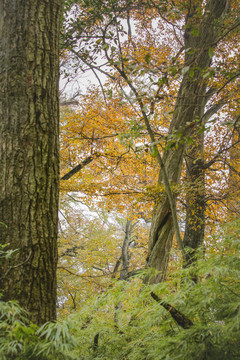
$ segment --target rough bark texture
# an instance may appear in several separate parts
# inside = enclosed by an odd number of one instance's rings
[[[232,142],[237,144],[231,148],[230,151],[230,156],[229,179],[229,194],[228,209],[228,213],[230,217],[235,217],[239,216],[240,212],[240,205],[239,201],[240,189],[240,170],[239,172],[240,166],[240,143],[238,143],[240,140],[240,129],[239,124],[233,134],[233,137]]]
[[[120,280],[125,280],[128,278],[129,264],[130,259],[129,254],[129,247],[131,240],[133,229],[135,224],[131,221],[133,220],[127,220],[125,230],[125,235],[122,247],[122,253],[121,257],[122,263],[122,268],[120,271]]]
[[[9,248],[18,250],[17,254],[3,264],[0,284],[5,300],[15,299],[25,308],[29,311],[31,320],[38,324],[56,319],[56,279],[59,175],[59,166],[58,121],[59,113],[58,90],[59,71],[58,64],[59,21],[61,14],[61,0],[32,0],[18,1],[0,0],[0,121],[0,221],[7,226],[0,225],[0,243],[9,244]]]
[[[203,244],[205,228],[205,177],[203,154],[204,138],[203,134],[198,131],[195,135],[194,139],[195,141],[194,145],[190,146],[186,150],[185,158],[186,162],[186,179],[187,183],[186,198],[186,219],[183,243],[185,251],[184,253],[183,266],[187,267],[196,261],[196,252]],[[193,280],[198,280],[194,276]]]
[[[185,62],[184,66],[186,71],[183,77],[179,91],[174,113],[169,132],[169,134],[174,134],[181,133],[183,138],[187,135],[192,135],[193,131],[197,128],[203,112],[206,102],[207,80],[203,78],[201,70],[209,67],[211,63],[211,58],[209,54],[209,48],[213,48],[216,45],[217,35],[215,24],[216,19],[220,18],[226,8],[227,0],[208,0],[203,16],[202,13],[202,1],[196,1],[190,2],[188,13],[186,17],[185,26],[184,42],[185,50]],[[169,253],[172,244],[173,232],[172,216],[168,199],[165,197],[160,204],[156,204],[150,233],[149,248],[147,262],[147,266],[152,267],[159,271],[159,274],[152,278],[150,282],[158,282],[165,280],[169,257]],[[171,149],[164,154],[163,160],[170,183],[175,184],[179,182],[185,148],[184,143],[179,146],[177,150]],[[192,31],[193,27],[198,29],[198,34]],[[162,177],[160,173],[159,182],[162,183]],[[193,70],[194,76],[189,74]]]

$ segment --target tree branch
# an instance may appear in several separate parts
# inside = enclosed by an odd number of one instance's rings
[[[202,124],[206,124],[210,118],[222,108],[226,103],[225,101],[221,100],[221,101],[215,104],[208,109],[205,113],[202,118]]]
[[[90,163],[96,158],[101,156],[101,154],[97,153],[89,156],[85,159],[79,164],[76,166],[66,174],[62,177],[61,176],[61,180],[67,180],[77,173],[78,172],[83,168]]]
[[[150,293],[150,294],[154,300],[160,304],[162,306],[170,313],[172,317],[177,323],[180,326],[184,329],[187,329],[194,325],[192,321],[185,315],[169,304],[163,301],[153,292]]]
[[[115,68],[126,82],[130,88],[133,92],[140,107],[145,124],[153,146],[153,148],[156,153],[156,157],[161,169],[163,177],[163,181],[165,186],[171,210],[173,220],[173,224],[175,232],[178,245],[183,255],[184,255],[184,250],[183,243],[181,238],[179,226],[178,222],[177,217],[176,203],[171,189],[169,181],[163,161],[157,146],[156,140],[147,115],[144,109],[144,105],[140,95],[139,95],[137,91],[123,69],[120,69],[118,65],[112,61],[109,57],[106,48],[105,53],[107,59]],[[104,42],[105,44],[105,37]]]

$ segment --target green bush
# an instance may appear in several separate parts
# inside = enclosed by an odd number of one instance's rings
[[[40,328],[29,321],[26,310],[25,312],[15,301],[4,302],[0,300],[0,360],[6,360],[12,359],[17,360],[60,360],[71,359],[70,350],[75,346],[74,341],[74,337],[72,336],[69,328],[70,324],[65,321],[45,324]],[[7,250],[7,245],[0,245],[0,264],[5,259],[11,257],[15,250]]]
[[[240,236],[239,231],[240,227],[238,223],[227,225],[213,240],[214,245],[208,247],[206,259],[200,259],[193,269],[186,269],[171,274],[168,282],[151,286],[144,285],[136,278],[130,282],[117,282],[106,294],[90,303],[70,320],[75,322],[76,329],[77,347],[73,353],[77,358],[83,360],[97,359],[162,360],[202,360],[206,359],[217,360],[240,360]],[[182,328],[172,317],[170,313],[150,296],[152,292],[179,311],[192,321],[193,325],[186,329]],[[196,285],[192,280],[193,270],[200,280]]]
[[[40,329],[27,321],[27,314],[23,312],[15,302],[0,302],[0,359],[34,359],[49,360],[53,359],[104,360],[206,360],[240,360],[240,247],[239,222],[225,226],[213,240],[214,245],[208,247],[206,259],[199,259],[193,269],[184,269],[169,275],[169,280],[165,283],[149,286],[142,283],[141,278],[133,278],[130,282],[116,281],[106,293],[91,300],[78,312],[61,322],[44,324]],[[172,308],[184,315],[190,325],[185,328],[171,316]],[[199,280],[197,284],[192,281],[193,271],[198,276]],[[167,310],[160,301],[169,304],[171,310]],[[155,293],[155,301],[150,294]]]
[[[71,359],[70,351],[75,345],[74,338],[71,334],[69,327],[70,325],[65,321],[53,323],[46,323],[40,328],[30,322],[27,317],[27,313],[22,310],[17,303],[12,301],[8,302],[0,301],[0,360],[6,360],[12,359],[17,360],[53,360],[58,359],[60,360]]]

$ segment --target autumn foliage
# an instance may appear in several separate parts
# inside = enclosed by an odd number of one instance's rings
[[[68,225],[63,226],[64,239],[61,243],[60,251],[64,262],[67,249],[77,248],[75,255],[62,268],[71,269],[72,259],[78,274],[92,276],[100,290],[105,280],[105,274],[109,280],[120,257],[125,232],[118,232],[118,217],[126,224],[129,219],[141,227],[142,236],[137,240],[145,249],[142,253],[133,247],[130,262],[133,269],[144,268],[150,227],[143,222],[150,224],[152,216],[166,197],[166,188],[160,177],[156,150],[165,160],[165,167],[169,166],[168,154],[183,152],[183,164],[179,161],[176,165],[181,175],[177,181],[171,179],[171,168],[168,173],[172,194],[176,200],[178,217],[183,243],[195,249],[202,246],[208,247],[208,240],[218,225],[238,213],[237,197],[239,192],[238,186],[239,166],[238,150],[239,144],[239,36],[237,14],[239,7],[238,1],[232,1],[230,7],[214,10],[214,43],[198,48],[203,33],[205,37],[210,29],[204,28],[204,18],[214,9],[213,1],[190,3],[186,1],[162,2],[152,1],[119,3],[102,1],[97,4],[81,2],[66,27],[64,37],[63,70],[72,67],[85,73],[92,70],[97,83],[77,95],[78,105],[61,108],[61,168],[62,210]],[[174,122],[177,104],[181,101],[181,89],[184,79],[194,88],[196,82],[206,87],[205,92],[193,101],[199,102],[203,95],[206,99],[197,118],[192,117],[181,129]],[[96,233],[105,232],[99,238],[90,242],[88,246],[77,234],[83,226],[86,232],[88,227],[96,229]],[[165,256],[167,263],[170,256],[170,268],[175,267],[174,262],[179,266],[180,254],[178,250],[170,255],[171,243]],[[77,203],[95,213],[93,222],[82,218],[81,210],[76,214]],[[111,228],[99,219],[99,214],[116,227],[114,234],[106,235]],[[150,139],[145,117],[148,119],[155,140]],[[208,59],[205,67],[201,68],[203,52]],[[190,39],[196,48],[185,48]],[[199,239],[195,245],[191,245],[191,236]],[[99,274],[93,267],[97,263],[101,269]],[[77,231],[74,237],[70,228]],[[97,252],[90,250],[92,245]],[[83,265],[81,258],[87,260]],[[174,248],[178,247],[174,239]],[[187,98],[184,106],[188,107]]]

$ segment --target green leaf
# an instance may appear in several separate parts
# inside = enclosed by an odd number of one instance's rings
[[[189,75],[192,79],[194,75],[194,70],[191,68],[189,72]]]
[[[177,74],[178,70],[176,67],[172,67],[171,70],[171,75],[174,76]]]
[[[108,50],[109,48],[109,44],[105,43],[102,45],[102,47],[104,50]]]
[[[182,132],[178,132],[177,134],[177,138],[180,139],[182,136]]]
[[[211,46],[208,50],[209,57],[212,58],[214,55],[214,50]]]
[[[196,27],[194,27],[191,32],[191,33],[194,37],[198,37],[199,33],[199,29]]]
[[[187,143],[190,144],[194,143],[193,142],[193,140],[190,136],[186,136],[185,138]]]
[[[156,157],[158,153],[158,150],[155,144],[152,148],[151,146],[151,153],[153,157]]]
[[[151,55],[149,53],[145,55],[145,61],[148,65],[149,64]]]

